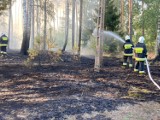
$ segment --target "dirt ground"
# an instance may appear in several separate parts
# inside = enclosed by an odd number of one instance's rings
[[[130,69],[126,69],[122,68],[122,59],[113,57],[104,57],[104,66],[99,73],[94,71],[94,59],[90,59],[89,57],[81,57],[79,61],[74,59],[74,57],[70,55],[62,55],[62,61],[55,63],[49,63],[45,62],[39,67],[36,63],[30,68],[24,65],[27,58],[24,56],[11,54],[5,58],[0,57],[0,120],[160,120],[160,92],[149,79],[148,75],[144,76],[139,76]],[[160,86],[160,63],[156,63],[150,67],[152,76]]]

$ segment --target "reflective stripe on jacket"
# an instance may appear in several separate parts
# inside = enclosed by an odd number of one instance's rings
[[[126,41],[123,46],[124,50],[124,56],[133,56],[133,49],[134,45],[129,41],[131,40],[126,40]]]
[[[2,41],[8,41],[8,38],[6,37],[2,37]]]
[[[147,52],[146,45],[143,43],[137,43],[134,49],[135,55],[135,60],[138,61],[145,61],[145,57],[147,56]]]
[[[7,46],[7,44],[0,44],[0,46]]]
[[[0,37],[0,46],[7,46],[8,42],[8,37],[5,35],[4,35]]]

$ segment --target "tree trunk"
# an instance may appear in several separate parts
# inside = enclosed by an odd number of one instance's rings
[[[99,8],[97,22],[97,34],[96,49],[95,62],[94,69],[96,72],[100,72],[100,68],[102,67],[103,59],[103,48],[102,50],[103,46],[103,37],[102,33],[104,29],[104,22],[105,8],[105,0],[100,0],[99,4]]]
[[[28,50],[30,45],[31,31],[31,21],[32,7],[32,0],[28,0],[27,3],[27,9],[28,15],[27,13],[28,17],[27,23],[28,21],[27,26],[28,31],[27,29],[28,33],[27,31],[27,36],[29,39],[27,45],[28,43]]]
[[[129,33],[131,41],[132,41],[132,0],[129,0],[129,4],[128,2],[129,6]]]
[[[8,28],[8,36],[9,40],[7,49],[10,50],[10,44],[11,40],[10,42],[11,38],[11,34],[13,26],[12,27],[13,23],[12,12],[11,5],[12,7],[12,0],[11,0],[9,4],[9,18],[8,23],[9,21]]]
[[[158,57],[160,61],[160,15],[158,18],[158,28],[157,41],[157,47],[158,49],[157,48],[158,52]]]
[[[66,48],[68,41],[68,37],[69,23],[69,0],[66,0],[66,7],[65,5],[66,9],[66,16],[65,20],[66,18],[65,23],[65,42],[63,46],[62,52],[64,52]]]
[[[81,39],[82,25],[82,15],[83,11],[82,13],[83,9],[83,0],[80,0],[80,11],[79,24],[79,33],[78,46],[78,54],[80,57],[81,45]]]
[[[39,0],[36,0],[37,4],[37,5],[36,9],[37,7],[36,12],[37,16],[36,14],[36,18],[37,28],[36,26],[37,30],[37,37],[40,33],[40,29],[39,18]]]
[[[124,27],[124,0],[121,0],[121,26]]]
[[[157,61],[160,61],[160,16],[158,17],[157,26],[157,33],[156,46],[156,56],[154,60],[151,62],[153,63]]]
[[[76,0],[75,3],[75,45],[76,49],[78,46],[78,42],[79,34],[78,36],[79,32],[79,24],[78,15],[79,17],[78,8],[78,1]],[[75,51],[78,52],[78,51],[79,50]]]
[[[28,8],[26,0],[23,0],[23,37],[21,49],[21,53],[24,55],[28,55],[29,43],[29,39],[30,39],[29,35],[30,35],[28,27],[28,20],[29,22],[28,17],[28,13],[27,9],[28,11],[27,6]]]
[[[43,43],[44,41],[43,46],[43,50],[46,50],[46,31],[47,27],[46,29],[47,19],[47,12],[46,8],[47,10],[46,5],[46,0],[44,2],[44,36],[43,41],[44,39]]]
[[[30,44],[30,48],[33,49],[34,47],[34,0],[31,0],[31,10],[32,12],[31,16],[32,14],[31,21],[31,33]]]
[[[144,0],[142,0],[142,36],[144,36]]]
[[[75,0],[72,0],[72,50],[74,50],[74,46],[75,38]]]

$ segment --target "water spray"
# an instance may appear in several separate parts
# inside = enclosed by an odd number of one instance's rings
[[[123,43],[125,43],[125,41],[118,35],[117,34],[110,31],[105,31],[101,32],[101,35],[106,36],[104,37],[111,36],[117,40],[118,40]],[[160,90],[160,86],[154,81],[151,75],[149,65],[146,57],[145,60],[147,68],[149,78],[158,89]],[[97,37],[97,29],[94,29],[93,33],[91,34],[96,37]]]
[[[115,38],[115,40],[119,40],[121,43],[125,43],[125,40],[123,39],[117,34],[111,31],[102,31],[101,34],[102,36],[107,37],[109,36]],[[92,35],[96,37],[97,37],[97,29],[94,29]],[[100,34],[99,32],[98,34]]]

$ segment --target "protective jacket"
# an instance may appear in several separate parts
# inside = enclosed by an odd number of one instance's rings
[[[8,37],[6,35],[2,35],[0,38],[0,46],[7,46],[8,44]]]
[[[135,55],[135,59],[138,61],[145,61],[145,57],[147,57],[147,52],[146,45],[144,43],[140,43],[138,42],[135,47],[134,49]]]
[[[130,40],[126,40],[126,41],[123,46],[124,50],[124,56],[133,56],[133,48],[134,46]]]

